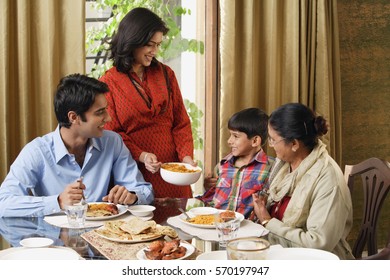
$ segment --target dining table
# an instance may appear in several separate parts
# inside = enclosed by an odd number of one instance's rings
[[[77,229],[59,225],[53,225],[47,217],[4,217],[0,219],[0,252],[7,249],[21,247],[20,241],[26,238],[33,237],[44,237],[52,239],[54,242],[52,246],[70,248],[74,250],[79,254],[81,259],[91,260],[124,259],[137,259],[137,253],[141,248],[145,248],[151,241],[136,243],[120,243],[107,240],[96,234],[93,227],[89,227]],[[184,198],[156,198],[153,204],[156,208],[151,219],[160,225],[168,225],[174,228],[178,234],[178,238],[184,242],[191,244],[195,247],[194,253],[186,259],[195,260],[197,256],[205,252],[224,250],[226,248],[221,248],[218,241],[197,236],[183,230],[179,227],[173,226],[171,221],[178,217],[181,213],[180,209],[186,209],[188,206],[188,199]],[[284,238],[271,233],[266,230],[261,237],[267,239],[272,245],[276,245],[284,247],[298,247],[300,246]],[[128,212],[117,219],[125,219],[132,215]],[[245,221],[250,226],[255,226],[252,221]],[[65,215],[63,212],[55,215]],[[253,232],[254,237],[257,232]]]

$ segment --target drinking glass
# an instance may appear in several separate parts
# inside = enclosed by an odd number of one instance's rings
[[[270,246],[270,243],[266,240],[262,238],[254,237],[249,237],[245,238],[239,238],[231,240],[227,243],[227,258],[230,260],[265,260]]]
[[[241,221],[235,218],[233,219],[220,219],[219,214],[215,214],[214,216],[215,220],[215,224],[218,235],[219,245],[221,247],[226,247],[227,242],[232,239],[236,238],[238,230],[239,230]]]
[[[81,202],[74,204],[65,206],[65,212],[67,216],[69,226],[72,228],[83,228],[85,224],[85,220],[88,207],[88,204],[84,201],[86,200],[82,200]]]

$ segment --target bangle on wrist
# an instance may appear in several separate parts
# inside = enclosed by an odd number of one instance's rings
[[[270,220],[271,219],[266,219],[262,221],[261,224],[261,225],[265,227],[268,223]]]
[[[145,153],[144,159],[143,162],[144,160],[144,164],[149,153]]]

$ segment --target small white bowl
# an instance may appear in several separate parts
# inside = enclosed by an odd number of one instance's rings
[[[20,241],[20,245],[24,247],[31,248],[40,248],[47,247],[51,246],[54,242],[53,240],[49,238],[39,237],[33,237],[31,238],[27,238]]]
[[[144,217],[147,216],[152,215],[153,212],[156,208],[154,206],[150,205],[132,205],[134,206],[129,206],[128,208],[131,214],[135,215],[136,216]]]
[[[176,172],[172,171],[162,168],[160,168],[160,173],[163,180],[169,183],[176,185],[189,185],[197,182],[199,179],[201,175],[202,169],[199,167],[195,167],[191,165],[186,163],[174,162],[166,163],[168,164],[178,164],[184,166],[188,169],[192,170],[196,170],[196,172],[187,173],[183,172]]]
[[[209,207],[194,207],[196,208],[191,208],[188,212],[189,215],[193,217],[201,215],[213,215],[219,212],[219,210],[215,208]]]

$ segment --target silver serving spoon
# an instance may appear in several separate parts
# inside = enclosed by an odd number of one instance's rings
[[[186,217],[186,221],[190,220],[192,218],[186,213],[187,212],[182,209],[182,208],[178,208],[179,211],[183,213]]]

